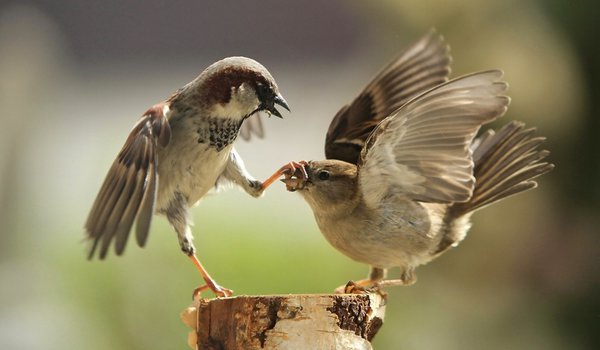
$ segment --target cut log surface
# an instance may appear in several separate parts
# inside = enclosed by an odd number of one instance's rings
[[[203,350],[246,349],[372,349],[370,342],[383,323],[386,299],[379,294],[285,295],[261,296],[238,296],[230,298],[210,299],[201,299],[183,313],[184,322],[195,329],[189,340],[190,346]],[[193,321],[185,321],[186,317],[197,321],[195,325]]]

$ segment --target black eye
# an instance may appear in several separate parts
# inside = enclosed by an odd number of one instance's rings
[[[269,87],[264,84],[258,82],[256,90],[258,96],[262,98],[266,97],[268,95],[269,91]]]
[[[327,171],[323,170],[318,173],[318,178],[321,180],[328,180],[330,177],[330,173]]]

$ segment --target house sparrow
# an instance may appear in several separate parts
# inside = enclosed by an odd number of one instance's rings
[[[282,167],[274,175],[285,175],[284,182],[288,190],[300,193],[312,209],[318,226],[330,244],[350,258],[371,265],[371,271],[367,279],[349,283],[335,291],[350,292],[377,287],[412,284],[416,281],[415,268],[431,261],[462,240],[470,227],[470,217],[473,212],[508,196],[536,187],[532,179],[551,170],[553,165],[541,161],[549,152],[538,148],[545,138],[534,136],[534,129],[525,129],[522,123],[510,123],[497,132],[490,130],[477,139],[473,139],[482,125],[493,121],[506,112],[510,100],[505,94],[508,85],[501,81],[502,72],[494,70],[471,74],[446,82],[447,66],[447,51],[426,49],[441,46],[434,33],[430,33],[379,74],[352,104],[343,108],[333,120],[327,133],[325,148],[327,160],[293,162]],[[385,281],[387,269],[398,266],[402,272],[399,279]],[[417,96],[405,102],[407,98],[419,92]]]
[[[441,36],[431,29],[427,34],[389,63],[379,72],[352,103],[341,108],[332,120],[326,137],[325,152],[327,158],[333,158],[356,164],[360,151],[369,135],[375,128],[377,124],[413,97],[448,80],[450,69],[451,57],[449,53],[449,47]],[[296,169],[303,171],[302,164],[293,161],[283,166],[264,182],[265,187],[269,186],[283,175],[292,173]]]
[[[241,158],[232,145],[241,131],[243,135],[262,134],[260,120],[251,122],[255,113],[261,111],[283,118],[274,105],[278,104],[289,111],[289,106],[279,92],[276,82],[266,68],[254,60],[243,57],[230,57],[219,61],[206,68],[197,78],[177,91],[165,101],[148,109],[134,126],[108,173],[90,212],[85,227],[88,239],[92,242],[89,254],[91,260],[97,251],[100,259],[105,258],[113,241],[116,255],[122,254],[134,222],[136,220],[136,239],[139,246],[144,247],[147,239],[153,214],[163,214],[176,231],[182,251],[189,256],[199,270],[206,284],[196,291],[209,288],[218,296],[228,296],[232,294],[231,290],[220,286],[212,279],[197,258],[190,227],[189,208],[193,206],[208,192],[223,183],[231,183],[239,186],[256,198],[263,193],[265,186],[248,173]]]

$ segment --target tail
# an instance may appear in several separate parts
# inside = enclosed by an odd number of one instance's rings
[[[537,183],[533,179],[552,170],[555,165],[541,161],[549,155],[549,151],[537,148],[545,141],[545,137],[535,136],[535,128],[525,129],[525,125],[520,122],[511,122],[496,132],[490,129],[472,142],[471,149],[473,150],[475,186],[472,196],[467,202],[455,203],[448,209],[456,218],[475,211],[495,202],[521,192],[537,187]]]

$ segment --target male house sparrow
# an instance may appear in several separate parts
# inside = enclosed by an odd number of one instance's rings
[[[340,291],[390,285],[407,285],[416,282],[415,267],[427,263],[460,242],[468,231],[472,212],[508,196],[536,187],[532,179],[551,170],[553,165],[541,161],[549,152],[536,149],[545,139],[533,135],[534,129],[525,129],[521,123],[510,123],[497,132],[489,130],[478,139],[474,138],[480,127],[504,115],[510,100],[504,94],[508,85],[500,80],[502,72],[495,70],[471,74],[446,82],[449,60],[446,48],[439,36],[431,32],[383,70],[351,104],[342,108],[333,120],[327,133],[325,148],[327,161],[293,162],[282,167],[275,175],[285,174],[286,189],[299,192],[312,208],[317,224],[329,243],[350,258],[371,265],[369,279],[350,283]],[[385,280],[387,269],[399,266],[402,276],[397,280]]]
[[[260,129],[253,129],[245,120],[257,112],[263,111],[281,118],[275,103],[290,111],[287,103],[279,92],[275,81],[267,69],[254,60],[243,57],[229,57],[215,63],[204,70],[197,78],[177,91],[165,101],[148,109],[134,126],[123,147],[110,169],[94,203],[86,223],[87,238],[92,241],[89,258],[93,257],[97,250],[101,260],[105,258],[112,241],[117,255],[122,254],[134,222],[136,220],[136,239],[139,246],[144,247],[147,239],[153,213],[165,215],[177,234],[182,251],[190,257],[199,270],[206,284],[197,290],[209,288],[218,296],[231,296],[231,291],[218,285],[209,275],[196,257],[188,210],[216,185],[229,182],[237,185],[256,198],[264,192],[263,183],[254,179],[247,171],[233,144],[244,125],[246,129],[243,135],[262,133]]]

